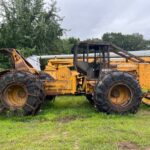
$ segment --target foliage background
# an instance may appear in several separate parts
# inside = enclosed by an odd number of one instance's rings
[[[58,15],[58,11],[57,4],[55,0],[50,0],[49,4],[45,5],[44,0],[1,0],[0,3],[0,47],[9,48],[7,47],[15,48],[19,49],[23,55],[28,56],[34,54],[38,55],[47,54],[58,54],[65,53],[67,54],[71,52],[70,50],[72,46],[80,40],[72,37],[65,39],[62,38],[64,33],[67,32],[67,29],[63,29],[61,24],[64,18]],[[127,50],[139,50],[148,49],[150,44],[150,40],[145,40],[141,34],[137,33],[130,35],[124,35],[121,33],[105,33],[101,39],[91,39],[94,40],[101,40],[113,43]]]

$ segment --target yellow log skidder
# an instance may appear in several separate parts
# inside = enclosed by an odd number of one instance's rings
[[[142,98],[145,97],[146,98],[142,100],[149,105],[149,92],[143,94],[141,89],[150,89],[150,78],[149,80],[150,63],[147,61],[141,58],[129,53],[122,49],[112,44],[106,43],[84,41],[77,44],[73,47],[72,51],[74,58],[72,59],[57,59],[49,60],[43,71],[41,72],[34,68],[17,50],[13,49],[0,49],[0,53],[6,55],[10,57],[12,61],[12,68],[8,70],[2,71],[0,73],[0,111],[2,112],[6,110],[17,111],[22,111],[24,115],[34,115],[39,111],[41,106],[44,102],[46,97],[52,98],[59,95],[77,95],[84,94],[91,103],[95,106],[98,111],[105,112],[109,114],[115,113],[119,114],[132,113],[136,113],[141,103]],[[117,62],[111,58],[110,53],[114,53],[118,55],[124,59]]]

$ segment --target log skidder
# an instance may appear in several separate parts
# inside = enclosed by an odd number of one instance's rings
[[[45,97],[43,85],[39,78],[35,75],[27,72],[17,71],[12,71],[5,74],[1,77],[0,84],[0,90],[1,104],[0,109],[1,111],[5,110],[9,110],[14,112],[23,111],[21,112],[25,115],[35,115],[39,110],[43,102]]]
[[[115,71],[117,72],[111,72],[107,74],[99,81],[98,82],[95,89],[95,105],[98,111],[100,111],[104,112],[108,114],[116,113],[119,114],[132,113],[136,113],[138,109],[141,102],[142,93],[138,81],[131,75],[127,73],[123,72],[119,72]]]
[[[10,68],[9,71],[4,71],[0,72],[0,111],[9,110],[15,112],[22,111],[24,115],[33,115],[37,113],[40,109],[41,105],[44,101],[46,95],[49,100],[53,100],[55,95],[76,95],[85,94],[88,100],[93,104],[94,99],[94,104],[99,112],[100,111],[105,112],[109,114],[114,113],[120,114],[131,113],[135,113],[140,105],[142,97],[141,90],[137,80],[131,75],[127,73],[128,69],[124,65],[126,72],[119,72],[118,60],[115,64],[111,63],[111,53],[121,56],[124,60],[143,64],[145,61],[112,44],[109,43],[85,41],[78,43],[74,46],[72,50],[73,56],[73,60],[67,59],[69,60],[56,59],[52,61],[48,61],[48,63],[43,73],[39,71],[28,62],[19,52],[14,49],[0,49],[0,53],[2,53],[10,58],[11,62],[13,68]],[[138,71],[134,69],[136,68],[131,68],[129,67],[129,71]]]

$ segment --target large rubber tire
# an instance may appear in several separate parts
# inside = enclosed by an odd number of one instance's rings
[[[102,80],[98,82],[98,83],[95,90],[95,97],[94,102],[95,100],[95,105],[98,111],[104,112],[108,114],[113,114],[113,113],[117,114],[136,113],[141,103],[142,95],[141,89],[137,80],[131,75],[127,73],[123,72],[112,72],[104,76]],[[129,100],[125,103],[127,104],[114,104],[110,99],[109,94],[111,90],[115,85],[116,85],[117,88],[117,85],[123,86],[129,90],[131,94],[129,94],[130,96]]]
[[[40,80],[45,81],[45,80],[50,81],[54,81],[54,78],[47,73],[43,72],[40,72],[39,76]]]
[[[17,71],[13,71],[8,73],[7,73],[1,77],[0,84],[0,94],[1,106],[0,110],[6,110],[16,112],[20,112],[20,109],[23,115],[35,115],[40,109],[41,105],[44,101],[45,96],[44,89],[43,85],[39,78],[32,74],[25,72]],[[17,101],[24,99],[21,97],[22,98],[15,99],[15,97],[17,92],[15,91],[16,89],[14,88],[12,88],[16,86],[19,86],[24,88],[26,92],[26,97],[23,105],[18,106]],[[11,106],[9,102],[10,96],[7,96],[6,98],[6,93],[8,93],[10,89],[8,87],[12,87],[11,90],[12,89],[14,94],[16,94],[15,96],[12,93],[11,97],[12,95],[11,99],[15,101],[14,102]],[[17,104],[17,105],[15,105],[13,104]]]
[[[39,77],[41,81],[54,81],[54,78],[47,73],[43,72],[40,72],[40,73]],[[44,102],[54,101],[56,97],[55,95],[46,95]]]

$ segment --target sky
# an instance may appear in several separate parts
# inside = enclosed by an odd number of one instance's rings
[[[79,38],[83,40],[89,38],[101,38],[102,35],[107,32],[121,32],[124,34],[140,33],[144,35],[144,38],[149,39],[150,39],[150,0],[57,0],[57,6],[60,10],[59,13],[61,17],[65,17],[62,23],[62,27],[68,30],[64,36],[65,37],[74,37]]]

